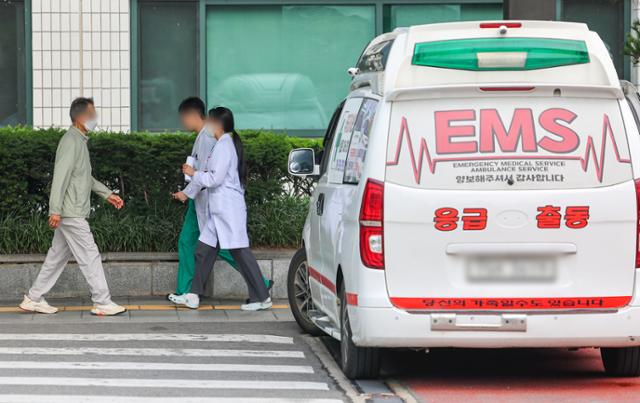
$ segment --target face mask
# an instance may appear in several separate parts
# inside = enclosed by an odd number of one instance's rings
[[[208,123],[206,123],[205,126],[205,130],[206,130],[208,134],[213,135],[214,131],[214,128],[212,124]]]
[[[84,125],[87,131],[93,131],[97,126],[97,121],[96,119],[92,119],[85,122]]]

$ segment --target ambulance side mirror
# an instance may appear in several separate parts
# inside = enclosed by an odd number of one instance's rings
[[[288,171],[291,175],[303,177],[319,175],[319,166],[315,162],[315,153],[313,149],[309,148],[301,148],[299,149],[295,149],[290,152],[288,160]]]

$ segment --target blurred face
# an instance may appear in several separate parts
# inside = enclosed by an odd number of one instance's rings
[[[90,104],[86,107],[88,108],[76,118],[76,123],[84,127],[87,132],[94,130],[97,125],[97,113],[94,105]]]
[[[220,135],[224,133],[224,131],[223,127],[220,122],[214,119],[208,117],[207,122],[212,131],[214,135]]]
[[[188,131],[199,131],[202,126],[203,120],[199,113],[194,111],[186,111],[182,113],[181,112],[180,117],[181,123],[183,128]]]

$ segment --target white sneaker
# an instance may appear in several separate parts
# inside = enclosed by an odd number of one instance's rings
[[[265,301],[259,302],[250,303],[241,305],[241,310],[246,311],[255,311],[264,310],[268,309],[272,307],[272,303],[271,298],[267,298]]]
[[[185,301],[184,305],[189,308],[192,309],[198,309],[199,307],[199,295],[193,293],[189,293],[184,295]]]
[[[167,299],[175,304],[180,305],[186,305],[186,294],[176,294],[172,293],[167,296]]]
[[[98,304],[94,304],[94,306],[91,312],[92,315],[105,316],[114,316],[125,312],[128,310],[124,307],[116,304],[112,302],[108,304],[102,305]]]
[[[189,294],[170,294],[167,296],[168,300],[172,302],[177,305],[183,305],[189,308],[193,309],[197,309],[199,306],[199,296],[196,294],[187,293]]]
[[[36,302],[32,300],[27,296],[25,294],[23,301],[18,307],[25,311],[41,313],[46,314],[54,314],[58,312],[58,308],[52,306],[48,304],[44,298],[40,302]]]

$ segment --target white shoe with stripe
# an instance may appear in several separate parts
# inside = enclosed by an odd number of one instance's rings
[[[44,298],[39,302],[33,301],[29,297],[25,295],[23,300],[19,307],[21,309],[30,312],[34,312],[46,314],[54,314],[58,312],[58,308],[51,306],[47,302]]]
[[[271,298],[267,298],[265,301],[259,302],[250,303],[241,305],[241,310],[246,311],[256,311],[269,309],[272,307],[272,303]]]
[[[113,316],[118,315],[124,313],[127,309],[124,307],[111,302],[105,305],[95,304],[91,312],[92,315],[103,316]]]

